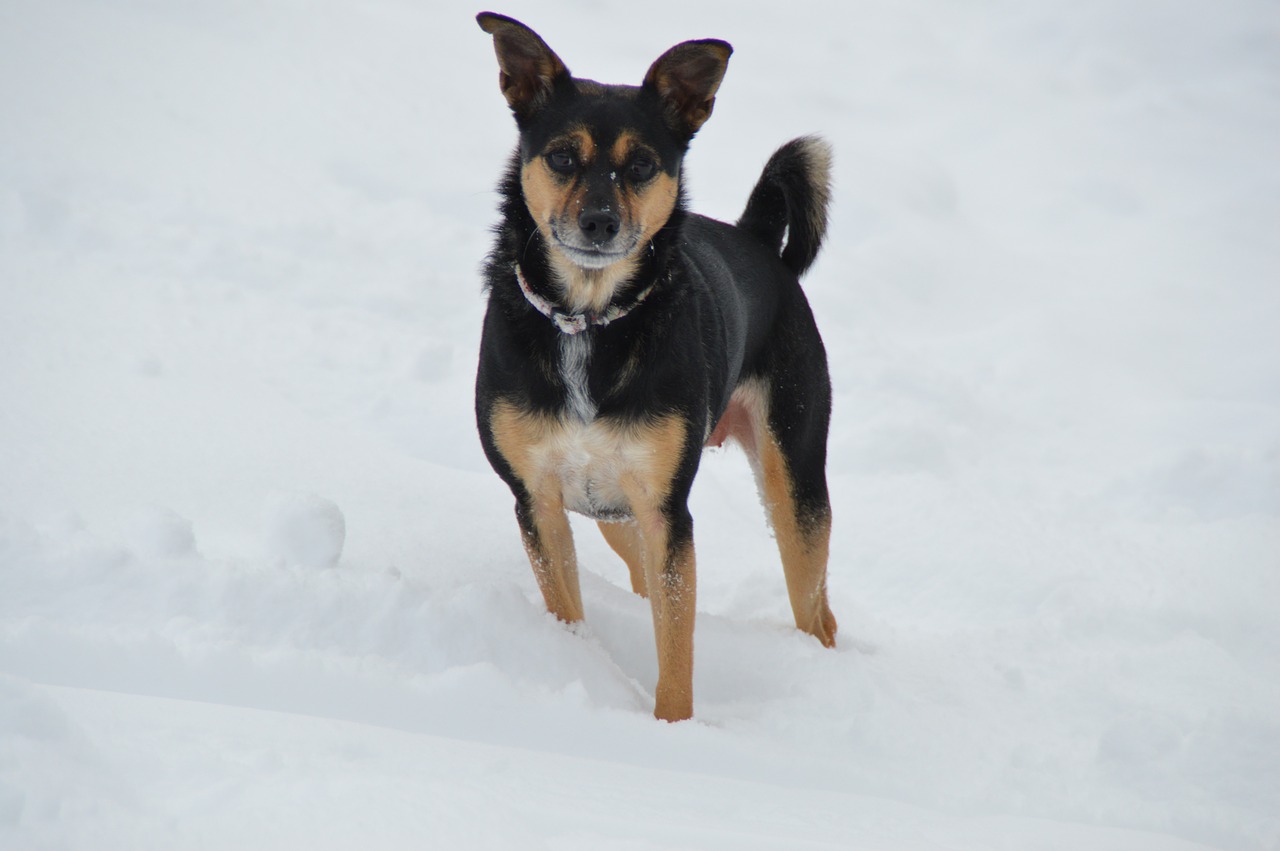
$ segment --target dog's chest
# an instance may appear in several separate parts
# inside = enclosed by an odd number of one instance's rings
[[[629,496],[637,484],[649,478],[657,460],[654,447],[634,434],[628,427],[606,420],[584,422],[566,418],[555,423],[542,440],[530,446],[530,461],[540,479],[547,485],[559,488],[565,508],[598,520],[613,521],[630,519],[634,514]]]
[[[596,419],[598,407],[589,388],[589,369],[592,353],[591,338],[585,334],[562,336],[559,341],[558,370],[565,394],[565,411],[536,451],[538,468],[559,483],[566,508],[600,520],[628,519],[632,513],[622,486],[624,477],[644,459],[622,428],[613,422]]]
[[[631,520],[635,513],[634,500],[653,491],[655,480],[668,480],[674,456],[679,456],[680,439],[669,435],[669,427],[598,415],[598,406],[590,392],[588,380],[591,352],[589,338],[566,335],[560,343],[558,368],[563,385],[564,405],[556,415],[523,416],[508,408],[501,408],[494,423],[501,449],[528,487],[546,497],[558,496],[565,508],[601,521]]]

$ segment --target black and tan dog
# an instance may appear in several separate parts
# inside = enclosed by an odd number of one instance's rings
[[[695,565],[688,497],[703,447],[734,439],[745,448],[757,477],[780,551],[796,625],[831,647],[837,628],[827,600],[826,573],[831,516],[824,469],[830,409],[830,385],[824,348],[797,277],[813,263],[825,231],[830,149],[815,138],[796,139],[773,154],[736,226],[685,212],[681,164],[692,137],[709,117],[732,49],[722,40],[687,41],[670,49],[652,65],[640,87],[607,85],[572,77],[562,61],[533,30],[505,16],[482,12],[477,22],[495,40],[500,86],[519,126],[519,145],[500,188],[502,217],[486,268],[489,296],[477,375],[476,414],[486,457],[513,492],[523,542],[549,611],[568,623],[584,617],[568,510],[596,519],[609,545],[627,562],[633,589],[651,600],[659,661],[655,716],[669,721],[691,717]]]

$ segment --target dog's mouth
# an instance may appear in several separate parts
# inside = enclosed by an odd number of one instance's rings
[[[551,228],[554,246],[561,251],[568,260],[581,268],[594,270],[607,268],[629,257],[635,250],[637,243],[633,238],[624,249],[613,248],[611,243],[620,241],[615,239],[607,246],[590,246],[586,247],[572,244],[561,237],[555,228]]]

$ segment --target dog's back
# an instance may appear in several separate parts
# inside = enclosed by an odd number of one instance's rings
[[[806,340],[817,336],[808,304],[799,287],[798,278],[813,264],[825,236],[830,189],[830,146],[817,137],[801,137],[782,146],[767,162],[736,226],[691,213],[683,220],[679,254],[691,278],[685,285],[695,288],[704,282],[720,307],[732,375],[717,410],[723,411],[734,389],[744,380],[767,378],[783,366],[773,351],[776,334]],[[808,370],[812,378],[803,383],[815,389],[810,404],[820,409],[829,408],[825,359],[819,346],[801,348],[795,368]]]

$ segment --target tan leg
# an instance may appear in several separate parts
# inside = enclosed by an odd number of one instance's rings
[[[693,713],[693,635],[696,610],[696,570],[692,540],[673,541],[669,524],[660,511],[649,508],[640,514],[646,579],[654,624],[659,670],[655,696],[655,718],[668,721],[689,719]]]
[[[599,522],[598,525],[606,541],[616,554],[623,559],[628,568],[633,592],[643,597],[648,597],[647,585],[643,562],[643,543],[640,536],[638,526],[635,522],[617,523]]]
[[[615,440],[618,455],[629,460],[617,483],[637,518],[635,526],[601,526],[607,541],[628,563],[634,589],[649,596],[654,620],[659,668],[654,716],[671,722],[692,716],[693,633],[695,609],[695,568],[692,544],[692,521],[684,504],[690,482],[682,480],[679,492],[675,491],[682,460],[693,449],[686,445],[687,423],[675,414],[645,425],[621,425],[611,434],[603,430],[593,436],[600,441]],[[549,610],[563,620],[573,622],[583,617],[574,547],[556,464],[548,461],[548,451],[553,457],[561,426],[557,421],[519,411],[514,406],[501,402],[495,405],[491,420],[494,443],[515,474],[512,489],[517,495],[517,512],[528,556]]]
[[[830,515],[802,516],[793,495],[792,485],[785,459],[776,442],[765,428],[757,432],[758,460],[761,487],[782,560],[790,600],[797,628],[814,636],[825,646],[834,647],[837,624],[828,604],[826,580],[830,532]]]
[[[650,427],[641,438],[654,462],[622,478],[619,483],[637,519],[632,531],[640,546],[640,556],[654,624],[659,673],[655,694],[655,717],[671,722],[691,718],[693,711],[693,635],[696,609],[695,562],[692,539],[692,520],[683,501],[687,496],[687,482],[679,495],[674,490],[679,461],[687,449],[685,445],[686,424],[673,415]]]
[[[563,622],[582,621],[583,611],[572,531],[563,503],[562,486],[554,471],[537,464],[538,448],[552,437],[556,425],[545,418],[524,413],[509,403],[500,402],[494,406],[490,421],[494,442],[519,479],[519,486],[512,485],[517,497],[516,512],[525,549],[548,610]]]
[[[825,646],[834,646],[837,625],[828,603],[826,581],[830,531],[830,510],[803,512],[797,500],[787,459],[768,425],[770,400],[768,390],[758,385],[743,385],[736,393],[717,430],[719,437],[731,437],[742,445],[752,464],[780,553],[795,623],[799,629],[815,636]]]
[[[558,496],[544,493],[534,498],[534,506],[527,521],[524,512],[519,512],[524,546],[548,610],[563,622],[571,623],[583,620],[583,609],[575,550],[569,520]]]

